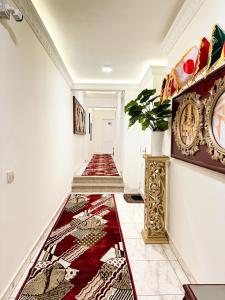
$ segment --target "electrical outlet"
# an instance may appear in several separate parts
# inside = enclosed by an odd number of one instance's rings
[[[15,179],[15,175],[13,171],[10,171],[6,173],[7,180],[7,184],[9,184],[13,183],[14,179]]]

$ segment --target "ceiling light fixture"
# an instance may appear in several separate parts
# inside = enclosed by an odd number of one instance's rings
[[[108,66],[110,65],[106,65],[102,67],[102,72],[107,73],[111,73],[112,71],[112,67]]]

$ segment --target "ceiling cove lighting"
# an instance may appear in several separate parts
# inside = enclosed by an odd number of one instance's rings
[[[112,71],[112,67],[108,66],[110,65],[106,65],[102,67],[102,72],[107,73],[111,73]]]
[[[89,95],[93,94],[97,94],[110,95],[114,95],[118,92],[114,91],[86,91],[86,94],[91,94]]]
[[[94,110],[97,111],[116,111],[116,108],[110,107],[94,107]]]

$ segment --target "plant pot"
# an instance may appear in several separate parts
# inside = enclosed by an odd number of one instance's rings
[[[151,141],[151,154],[154,156],[161,156],[162,154],[162,150],[164,134],[164,131],[154,131],[152,132]]]

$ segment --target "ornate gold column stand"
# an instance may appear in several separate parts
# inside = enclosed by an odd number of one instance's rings
[[[168,243],[168,239],[165,227],[166,201],[166,184],[167,162],[169,161],[169,157],[165,156],[150,156],[152,155],[144,155],[145,163],[145,186],[144,209],[144,228],[142,231],[142,235],[143,239],[146,244],[150,243],[154,244],[163,243]]]

